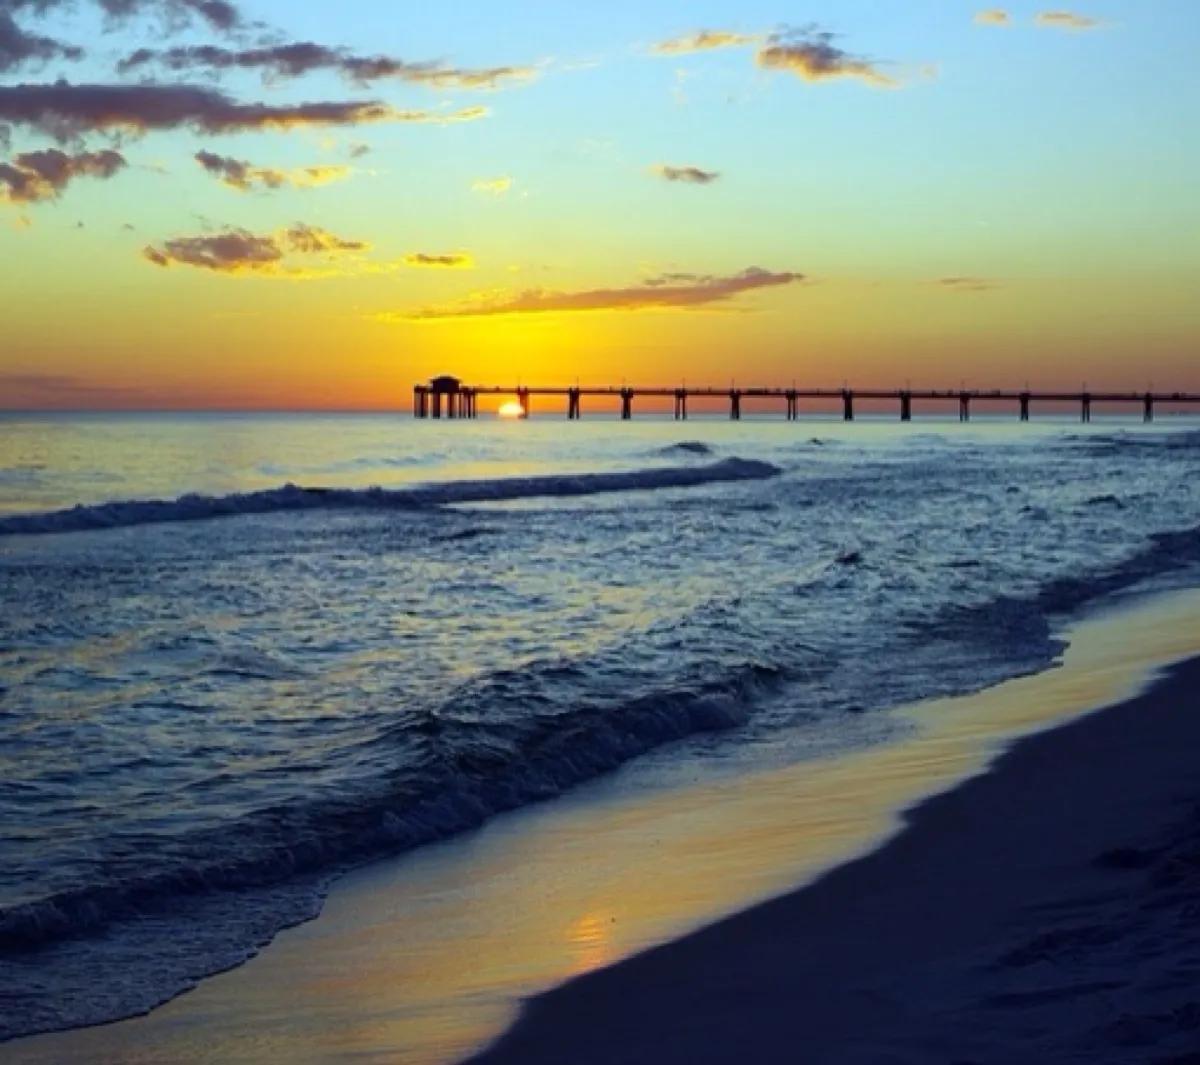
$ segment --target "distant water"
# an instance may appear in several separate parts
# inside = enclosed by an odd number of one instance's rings
[[[337,871],[469,828],[497,812],[548,797],[666,743],[679,772],[726,772],[823,756],[852,744],[889,742],[897,733],[887,708],[919,698],[971,690],[1054,662],[1056,618],[1123,589],[1195,583],[1200,567],[1200,433],[1195,422],[1069,424],[719,421],[417,423],[388,416],[0,416],[0,1038],[138,1013],[251,954],[282,927],[313,915]]]

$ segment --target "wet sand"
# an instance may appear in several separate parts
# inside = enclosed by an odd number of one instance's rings
[[[1190,665],[1166,688],[1024,742],[988,775],[978,776],[1011,738],[1052,728],[1135,693],[1154,666],[1200,653],[1200,592],[1147,600],[1073,627],[1062,667],[967,697],[934,701],[894,712],[909,732],[895,743],[759,774],[653,788],[641,781],[637,764],[555,802],[496,819],[482,830],[357,872],[336,886],[320,919],[284,933],[257,958],[146,1016],[98,1028],[34,1037],[0,1047],[5,1062],[401,1061],[412,1064],[457,1061],[504,1030],[520,1001],[581,974],[592,973],[534,1000],[524,1020],[487,1061],[1047,1061],[1050,1034],[1107,1051],[1146,1028],[1168,1032],[1189,1020],[1184,982],[1196,986],[1186,953],[1150,956],[1160,925],[1137,926],[1107,948],[1104,931],[1125,911],[1180,917],[1149,882],[1186,866],[1186,842],[1170,843],[1200,792],[1199,726],[1191,722],[1200,674]],[[901,835],[899,812],[936,792]],[[781,894],[783,898],[699,931],[704,925]],[[1125,1025],[1102,1040],[1100,1012]],[[1125,854],[1098,866],[1099,854]]]

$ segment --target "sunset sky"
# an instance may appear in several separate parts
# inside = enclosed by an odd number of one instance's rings
[[[1200,389],[1200,6],[1192,0],[989,7],[941,0],[704,3],[299,3],[260,0],[0,0],[0,314],[0,407],[408,408],[412,383],[446,370],[474,382],[767,384],[1008,387],[1021,385]]]

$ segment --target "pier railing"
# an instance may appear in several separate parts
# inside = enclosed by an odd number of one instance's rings
[[[631,420],[636,398],[672,398],[674,419],[687,420],[689,400],[717,398],[727,402],[730,419],[741,419],[743,400],[782,400],[786,420],[797,420],[801,400],[829,400],[840,406],[844,421],[854,421],[858,402],[895,402],[901,421],[911,421],[914,401],[956,405],[960,421],[970,421],[973,403],[1012,402],[1021,421],[1028,421],[1034,403],[1076,404],[1083,422],[1091,422],[1093,405],[1130,406],[1141,410],[1145,422],[1152,422],[1159,405],[1200,406],[1200,393],[1148,391],[1143,392],[976,389],[940,390],[928,389],[713,387],[557,386],[472,386],[444,378],[427,385],[414,386],[413,413],[416,418],[477,418],[479,395],[501,395],[514,397],[524,418],[529,416],[532,397],[566,397],[566,417],[572,421],[581,418],[584,397],[618,398],[621,420]]]

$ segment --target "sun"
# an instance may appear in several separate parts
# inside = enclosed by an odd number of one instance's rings
[[[525,412],[520,403],[515,401],[506,401],[499,406],[497,410],[497,416],[502,418],[517,419],[524,417]]]

